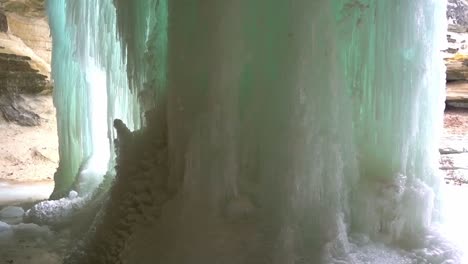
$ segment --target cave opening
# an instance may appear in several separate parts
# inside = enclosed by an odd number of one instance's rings
[[[295,1],[271,0],[225,2],[214,0],[200,2],[157,0],[84,0],[80,1],[48,0],[46,5],[53,39],[52,72],[60,158],[51,199],[34,205],[22,218],[49,244],[42,247],[48,250],[36,263],[233,263],[441,263],[467,263],[463,241],[465,216],[459,213],[459,203],[465,192],[444,183],[439,170],[439,154],[454,149],[438,145],[442,130],[445,94],[445,68],[441,51],[446,47],[447,16],[453,9],[453,2],[430,0],[399,1],[303,0]],[[0,225],[0,230],[14,238],[20,229],[14,225]]]

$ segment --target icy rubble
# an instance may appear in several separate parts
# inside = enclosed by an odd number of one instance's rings
[[[64,253],[63,253],[69,243],[70,239],[66,232],[54,232],[47,226],[41,226],[31,223],[22,223],[15,225],[10,225],[0,221],[0,259],[1,263],[11,263],[24,264],[28,263],[41,264],[58,264],[63,262],[61,260]]]
[[[45,201],[39,203],[35,205],[29,210],[25,214],[25,221],[30,222],[36,223],[42,225],[58,225],[66,223],[72,221],[74,215],[78,213],[86,204],[89,200],[89,196],[79,197],[75,191],[71,191],[68,197],[57,200],[53,200]]]

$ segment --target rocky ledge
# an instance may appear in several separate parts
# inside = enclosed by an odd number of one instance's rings
[[[52,87],[50,80],[50,65],[51,45],[50,32],[44,10],[44,0],[0,0],[0,116],[6,121],[15,123],[24,126],[35,126],[40,125],[41,118],[35,113],[33,108],[22,99],[22,95],[32,95],[51,91]]]
[[[31,59],[30,57],[13,54],[1,53],[0,51],[0,94],[8,92],[23,93],[38,93],[43,91],[50,87],[48,76],[42,74],[37,70],[31,67]]]
[[[30,57],[13,54],[0,53],[0,111],[6,121],[13,122],[23,126],[35,126],[40,125],[40,117],[26,106],[21,98],[18,94],[33,94],[42,92],[50,88],[48,76],[42,74],[36,69],[32,68]]]
[[[448,0],[447,16],[448,22],[448,28],[447,39],[448,45],[447,49],[443,51],[445,63],[447,67],[446,77],[447,79],[447,105],[455,107],[462,107],[466,105],[468,101],[468,47],[467,43],[468,39],[468,3],[464,0]]]
[[[468,0],[448,0],[447,16],[448,22],[448,30],[447,39],[448,45],[447,49],[443,51],[445,63],[447,67],[447,99],[446,101],[448,106],[468,108]]]

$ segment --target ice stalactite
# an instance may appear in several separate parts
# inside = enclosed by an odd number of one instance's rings
[[[349,3],[336,13],[341,24],[341,61],[345,68],[347,91],[354,103],[353,116],[359,166],[359,181],[357,191],[352,195],[354,199],[351,205],[353,218],[352,227],[360,231],[364,230],[374,236],[382,236],[393,242],[400,240],[410,240],[431,224],[434,195],[440,179],[437,174],[438,154],[437,149],[445,96],[445,69],[440,52],[444,48],[445,40],[446,22],[444,16],[446,8],[446,1],[414,1],[410,3],[369,1],[368,3]],[[351,31],[348,25],[355,25]]]
[[[414,258],[427,258],[411,250],[423,246],[424,234],[430,227],[438,181],[435,172],[438,132],[442,119],[444,70],[440,52],[445,32],[445,2],[436,0],[392,1],[319,0],[201,1],[165,1],[85,0],[68,4],[59,0],[49,0],[52,24],[58,47],[74,64],[86,69],[96,65],[106,72],[108,108],[107,115],[109,134],[113,131],[110,122],[114,120],[119,140],[115,183],[109,193],[109,198],[84,243],[69,259],[69,263],[153,263],[156,258],[163,263],[406,263]],[[57,63],[53,72],[67,84],[76,78],[86,76],[86,71],[66,71]],[[65,121],[75,108],[58,104]],[[139,116],[146,116],[146,126],[136,132]],[[72,139],[67,125],[61,132],[61,139]],[[78,104],[90,110],[89,99],[78,99]],[[83,83],[76,91],[88,94],[90,88]],[[70,47],[76,41],[78,49]]]
[[[55,187],[54,196],[62,196],[72,184],[85,152],[83,141],[83,134],[86,130],[86,112],[84,112],[82,106],[85,95],[85,91],[79,88],[84,86],[85,80],[84,74],[70,52],[73,48],[71,33],[67,30],[66,17],[64,16],[65,8],[64,0],[61,6],[57,6],[53,10],[49,5],[48,13],[51,20],[51,29],[54,33],[53,42],[54,49],[53,56],[53,62],[54,68],[53,73],[54,84],[56,88],[54,90],[54,103],[58,113],[57,117],[59,140],[59,152],[60,158],[59,167],[55,177]]]

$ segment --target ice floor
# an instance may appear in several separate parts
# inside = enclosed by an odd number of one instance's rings
[[[458,185],[445,184],[442,189],[442,205],[440,231],[449,241],[455,245],[455,248],[459,250],[461,254],[461,264],[465,264],[468,263],[468,211],[466,207],[468,200],[468,185],[456,186]]]
[[[51,193],[54,187],[53,182],[17,183],[13,183],[5,181],[0,181],[0,264],[27,264],[31,263],[38,264],[55,264],[62,263],[62,258],[69,240],[66,232],[54,230],[47,226],[41,226],[31,223],[25,224],[23,220],[24,209],[28,209],[34,202],[47,199]],[[11,205],[17,205],[20,207],[11,207]]]
[[[47,199],[53,191],[54,186],[54,182],[20,183],[13,183],[5,181],[0,181],[0,207],[8,205],[14,205],[24,203],[37,201]]]

